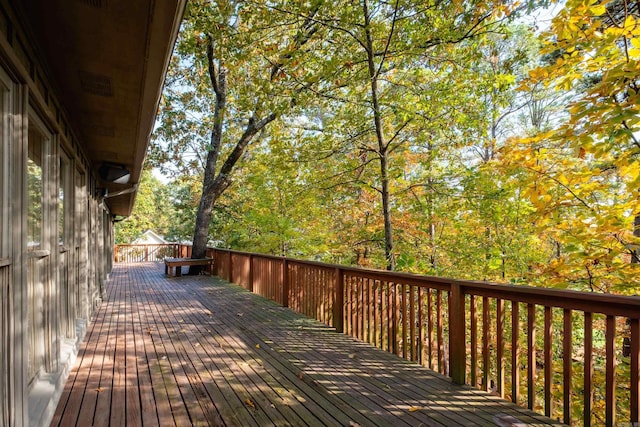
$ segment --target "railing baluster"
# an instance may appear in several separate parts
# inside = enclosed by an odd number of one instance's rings
[[[381,307],[382,311],[381,316],[381,348],[384,349],[386,345],[386,351],[390,352],[389,327],[389,318],[390,314],[389,307],[389,291],[390,293],[389,283],[385,281],[381,281]]]
[[[442,291],[438,289],[436,292],[436,317],[437,339],[437,354],[438,372],[444,373],[443,343],[443,335],[442,312]]]
[[[512,328],[511,345],[512,349],[511,354],[511,392],[512,402],[517,404],[519,402],[520,392],[520,383],[519,354],[520,350],[519,343],[520,323],[519,314],[519,305],[517,301],[512,301],[512,315],[511,330]]]
[[[563,409],[564,423],[571,425],[571,407],[572,401],[571,397],[572,371],[572,311],[569,309],[564,309],[563,312],[563,389]]]
[[[615,316],[608,315],[606,319],[606,383],[605,406],[606,418],[605,422],[607,427],[612,427],[616,424],[615,401],[615,389],[616,385],[615,378],[615,366],[616,362],[615,345],[615,335],[616,331],[615,322]]]
[[[552,377],[553,373],[552,358],[552,312],[551,307],[545,305],[544,310],[544,389],[545,411],[546,416],[551,417],[552,411]]]
[[[398,347],[396,337],[396,284],[392,282],[388,282],[389,290],[389,348],[389,352],[394,354],[398,354]]]
[[[365,279],[360,277],[359,284],[360,290],[359,294],[360,306],[359,315],[360,319],[359,326],[359,336],[360,340],[365,341],[366,319],[367,307],[365,301],[366,290],[365,287]]]
[[[478,387],[477,378],[477,358],[478,354],[477,347],[477,300],[474,295],[469,295],[470,305],[469,303],[470,311],[470,360],[471,358],[470,367],[471,370],[470,375],[470,382],[473,387]]]
[[[371,279],[367,278],[366,284],[367,288],[367,335],[369,344],[374,342],[374,336],[373,338],[375,327],[374,328],[375,323],[375,314],[373,310],[373,294],[372,283]]]
[[[640,425],[640,415],[639,411],[640,403],[640,326],[640,320],[636,318],[637,319],[630,319],[631,345],[631,366],[630,379],[630,408],[631,422],[632,424]]]
[[[448,301],[449,315],[449,340],[450,348],[449,371],[453,384],[465,384],[466,362],[465,311],[465,298],[462,287],[456,283],[452,283]]]
[[[349,334],[352,336],[356,336],[357,330],[357,310],[358,306],[357,289],[357,277],[349,277],[350,301],[350,323]]]
[[[432,293],[432,289],[428,289],[427,298],[428,327],[428,365],[429,369],[433,369],[433,346],[434,348],[433,341],[433,314]]]
[[[402,285],[394,282],[394,301],[393,299],[394,309],[393,325],[394,333],[394,354],[402,357],[402,350],[401,346],[402,342],[402,326],[401,322],[402,316],[402,297],[401,293],[402,289]]]
[[[424,325],[425,319],[425,288],[419,286],[418,291],[418,347],[417,351],[418,355],[418,362],[422,365],[424,365],[425,331]]]
[[[501,398],[504,398],[504,328],[505,324],[504,317],[504,300],[500,299],[496,299],[496,348],[497,354],[496,358],[497,366],[497,392]]]
[[[489,351],[490,327],[490,318],[489,297],[483,297],[483,367],[483,390],[487,391],[489,390],[490,372],[490,355]]]
[[[535,402],[536,392],[535,388],[536,380],[536,362],[535,329],[535,304],[527,304],[527,361],[528,365],[527,400],[529,409],[533,410],[535,406]]]
[[[400,312],[401,314],[402,328],[401,337],[402,353],[402,357],[406,359],[407,357],[407,332],[408,328],[407,309],[407,289],[405,284],[401,284],[399,287],[401,294],[401,308]]]
[[[359,296],[361,309],[360,310],[360,320],[359,324],[360,330],[360,334],[359,336],[362,341],[366,340],[365,336],[365,332],[366,324],[365,326],[366,319],[366,315],[368,308],[365,302],[366,289],[365,288],[365,279],[361,277],[359,283],[360,289]]]
[[[593,385],[592,387],[593,373],[593,322],[592,313],[588,312],[585,312],[584,317],[584,427],[591,427],[591,420],[593,397]]]
[[[416,353],[416,294],[416,287],[411,284],[409,288],[410,320],[409,337],[410,351],[410,360],[414,361],[418,360]]]
[[[283,260],[283,264],[282,268],[283,270],[282,274],[283,278],[282,295],[282,305],[285,307],[289,307],[290,289],[290,280],[289,263],[286,259]],[[250,267],[253,260],[250,258]]]
[[[344,275],[343,271],[339,268],[335,268],[334,276],[335,278],[335,295],[333,305],[333,325],[337,332],[344,332],[344,294],[345,296],[344,287]]]
[[[382,348],[382,338],[380,335],[382,332],[382,324],[378,323],[378,319],[382,319],[382,312],[380,308],[382,301],[380,291],[380,284],[377,280],[373,280],[373,331],[374,341],[373,345],[379,348]]]

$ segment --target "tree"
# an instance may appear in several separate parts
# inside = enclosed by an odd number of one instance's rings
[[[638,239],[634,234],[634,218],[640,211],[638,192],[640,181],[640,143],[637,136],[639,128],[638,67],[640,56],[640,29],[636,4],[616,0],[605,2],[568,1],[565,7],[556,17],[546,39],[545,53],[552,64],[532,70],[528,87],[542,84],[573,94],[566,108],[567,118],[552,129],[521,141],[519,153],[513,156],[530,174],[529,196],[539,215],[537,225],[546,229],[550,238],[558,242],[557,252],[547,265],[539,265],[536,272],[556,283],[597,291],[634,292],[640,284],[635,266],[627,261],[633,258]]]
[[[188,148],[193,142],[188,139],[194,134],[199,136],[195,152],[203,169],[202,194],[197,210],[193,240],[193,258],[205,256],[210,221],[215,203],[231,184],[233,171],[251,143],[266,130],[267,126],[303,100],[306,89],[319,83],[323,70],[323,63],[317,60],[324,55],[323,35],[328,30],[319,26],[314,19],[321,3],[305,4],[297,2],[271,2],[269,7],[240,1],[194,1],[189,4],[184,25],[177,47],[178,59],[174,60],[169,75],[170,88],[166,90],[162,113],[163,125],[158,134],[165,141],[170,141],[165,148],[165,153],[176,147]],[[294,12],[289,14],[276,13],[279,6]],[[193,108],[188,114],[185,107]]]
[[[345,82],[343,90],[331,94],[332,99],[345,103],[344,129],[351,129],[350,135],[358,135],[356,148],[364,166],[377,162],[378,173],[369,180],[368,186],[379,195],[382,220],[385,264],[387,269],[394,269],[396,256],[393,226],[394,190],[399,191],[394,178],[402,167],[393,166],[394,161],[410,154],[413,137],[418,133],[441,133],[440,129],[464,119],[464,97],[470,88],[464,84],[464,75],[471,46],[468,42],[478,38],[497,27],[496,19],[512,12],[511,6],[500,2],[448,2],[425,5],[421,2],[383,2],[365,0],[335,9],[333,16],[318,16],[324,24],[347,36],[349,50],[342,60],[347,66],[339,80]]]

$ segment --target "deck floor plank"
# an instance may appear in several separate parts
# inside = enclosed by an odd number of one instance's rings
[[[206,340],[204,347],[216,349],[220,349],[217,356],[225,355],[229,351],[233,351],[232,355],[235,360],[234,364],[239,366],[240,371],[236,371],[238,378],[251,377],[255,375],[259,376],[258,382],[254,380],[253,387],[260,387],[260,381],[264,381],[268,387],[262,387],[263,396],[258,400],[267,399],[261,405],[278,409],[279,414],[272,414],[271,423],[281,419],[300,425],[335,424],[340,422],[330,415],[330,409],[326,410],[319,406],[314,399],[307,399],[291,388],[290,382],[282,381],[282,370],[272,369],[265,369],[265,364],[270,365],[274,360],[264,360],[252,354],[253,350],[246,346],[247,340],[240,340],[235,335],[229,334],[229,327],[211,319],[213,315],[209,310],[200,305],[195,316],[201,321],[195,325],[200,329],[200,339]],[[297,407],[294,413],[289,407],[295,401],[305,401],[306,405]],[[255,348],[260,348],[260,343],[256,341]],[[291,381],[296,375],[292,375],[287,379]],[[281,375],[275,376],[270,372],[276,372]],[[347,424],[352,420],[342,419]],[[326,405],[332,408],[336,405]],[[198,325],[207,325],[205,328]]]
[[[85,336],[86,345],[82,346],[77,356],[78,364],[78,368],[71,373],[67,381],[58,405],[60,407],[64,407],[65,411],[57,411],[52,420],[52,425],[69,426],[75,426],[82,406],[90,407],[90,400],[95,401],[95,389],[91,392],[90,372],[99,368],[102,362],[102,353],[100,350],[100,338],[104,337],[104,333],[108,330],[109,322],[104,319],[105,311],[103,310],[98,312],[93,321],[97,326],[88,330]],[[93,419],[93,413],[90,418]]]
[[[149,294],[155,292],[152,287],[147,285],[142,279],[136,283],[139,289],[136,295],[139,299],[139,314],[143,331],[145,349],[147,356],[151,386],[155,407],[157,411],[157,419],[162,421],[162,426],[175,425],[170,402],[169,396],[162,372],[162,367],[158,354],[162,354],[164,348],[159,341],[159,330],[152,316],[152,309],[150,305]],[[143,422],[144,425],[155,425],[154,416],[150,415],[151,421],[144,417]]]
[[[188,378],[184,370],[184,362],[177,347],[174,343],[175,338],[178,332],[167,316],[175,308],[164,305],[162,295],[163,290],[157,281],[153,281],[150,305],[154,325],[153,329],[158,331],[154,337],[156,344],[155,348],[163,383],[165,387],[169,400],[172,416],[177,426],[188,425],[202,425],[205,421],[202,413],[198,414],[194,404],[195,398]]]
[[[154,426],[164,425],[257,426],[272,425],[415,426],[496,426],[496,415],[511,415],[527,425],[563,425],[473,388],[454,386],[448,378],[332,330],[328,327],[219,279],[205,276],[188,276],[166,279],[162,263],[116,264],[107,286],[107,295],[87,333],[76,363],[59,404],[52,425],[61,426],[82,426],[92,419],[93,425]]]

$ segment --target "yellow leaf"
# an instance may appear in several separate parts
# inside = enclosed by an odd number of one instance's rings
[[[255,404],[249,399],[246,399],[245,401],[246,405],[252,408],[255,408]]]
[[[409,408],[409,412],[415,412],[420,410],[421,408],[419,407],[413,406]]]
[[[255,347],[256,349],[260,349],[260,344],[256,344]]]

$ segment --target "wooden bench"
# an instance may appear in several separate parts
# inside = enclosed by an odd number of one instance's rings
[[[188,258],[164,258],[165,270],[165,274],[169,277],[173,276],[173,270],[175,266],[176,272],[175,276],[178,277],[182,276],[181,266],[193,266],[200,265],[208,267],[206,271],[211,274],[214,259],[212,258],[194,259]]]

